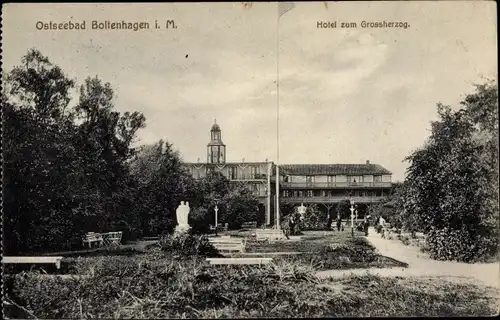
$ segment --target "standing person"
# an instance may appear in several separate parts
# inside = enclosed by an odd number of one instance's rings
[[[385,238],[385,220],[381,215],[379,219],[379,224],[381,228],[382,234],[382,238]]]
[[[337,215],[337,230],[340,231],[341,231],[342,220],[340,215]]]
[[[369,221],[369,216],[365,216],[364,221],[364,226],[363,224],[365,235],[366,236],[368,235]]]

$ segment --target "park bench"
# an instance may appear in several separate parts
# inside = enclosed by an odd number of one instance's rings
[[[62,256],[54,256],[56,257],[50,256],[4,256],[2,259],[2,263],[7,264],[55,264],[56,268],[60,269],[61,264]]]
[[[220,251],[226,251],[230,252],[237,251],[242,253],[245,252],[245,239],[237,238],[232,238],[228,236],[224,237],[221,237],[209,238],[210,243],[217,249]]]
[[[220,231],[228,231],[228,223],[223,224],[225,225],[218,225],[217,227],[219,232]]]
[[[271,262],[272,258],[249,257],[247,258],[207,258],[206,261],[210,262],[210,265],[258,265],[267,264]]]
[[[285,237],[283,231],[284,230],[276,229],[258,229],[255,234],[256,236],[256,240],[270,240],[268,241],[275,240],[281,240]]]
[[[104,241],[102,237],[99,233],[91,232],[89,232],[84,236],[83,241],[83,245],[85,248],[85,244],[88,243],[89,249],[92,248],[92,243],[97,242],[98,244],[98,246],[102,246]]]
[[[123,232],[119,231],[117,232],[112,232],[102,233],[101,235],[103,239],[104,243],[104,245],[109,246],[119,246],[121,243],[122,236]]]
[[[256,229],[257,227],[257,222],[255,221],[251,221],[247,222],[244,222],[242,225],[242,229]]]
[[[209,230],[212,231],[217,231],[219,232],[228,231],[228,223],[223,224],[225,225],[217,225],[217,227],[213,225],[209,225]]]

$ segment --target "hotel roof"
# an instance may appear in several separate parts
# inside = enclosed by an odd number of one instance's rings
[[[380,165],[376,164],[288,164],[284,165],[280,165],[280,175],[284,174],[293,175],[388,175],[392,174],[391,172]]]

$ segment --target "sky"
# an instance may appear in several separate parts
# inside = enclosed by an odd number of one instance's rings
[[[37,48],[79,85],[88,77],[97,76],[112,85],[115,95],[115,108],[119,111],[141,111],[146,117],[146,127],[139,132],[137,144],[150,144],[162,139],[173,143],[186,162],[205,161],[210,128],[216,119],[222,130],[222,139],[227,146],[227,161],[278,161],[282,164],[363,163],[367,160],[382,165],[393,173],[393,181],[403,181],[408,164],[402,160],[421,145],[429,135],[430,122],[437,120],[437,102],[456,107],[466,94],[474,91],[474,84],[497,78],[496,3],[483,1],[398,2],[328,2],[298,2],[278,20],[277,3],[255,3],[246,7],[241,3],[95,4],[8,4],[3,7],[2,70],[9,72],[30,48]],[[166,20],[174,20],[177,27],[137,31],[123,30],[91,30],[91,20],[149,22],[153,29],[155,19],[164,27]],[[87,30],[36,30],[37,21],[48,22],[86,21]],[[390,22],[408,22],[409,28],[361,28],[361,21],[385,21]],[[337,21],[337,28],[317,28],[318,21]],[[341,22],[355,22],[358,28],[340,29]],[[76,102],[78,91],[76,87],[73,93]]]

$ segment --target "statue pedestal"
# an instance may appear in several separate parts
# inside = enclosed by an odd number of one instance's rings
[[[178,234],[187,232],[192,228],[189,225],[177,225],[174,230],[174,233],[180,233]]]

